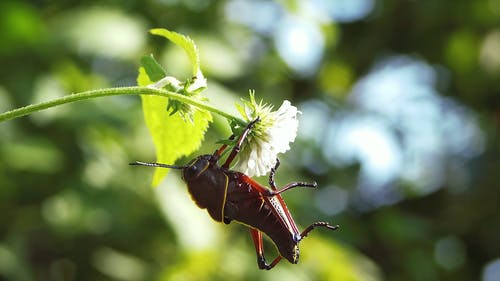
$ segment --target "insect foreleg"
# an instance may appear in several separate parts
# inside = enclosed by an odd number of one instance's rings
[[[250,232],[255,246],[257,257],[257,262],[260,269],[264,269],[269,270],[273,268],[281,259],[282,257],[281,255],[274,259],[271,263],[272,264],[267,264],[266,257],[265,259],[264,252],[262,234],[259,230],[252,228],[250,228]]]
[[[258,116],[257,118],[249,123],[243,132],[235,146],[233,148],[230,154],[226,160],[222,167],[228,169],[231,163],[239,152],[244,141],[253,127],[260,119]]]
[[[228,145],[227,144],[223,144],[218,150],[216,150],[212,156],[212,159],[216,161],[217,161],[226,149]],[[230,141],[234,140],[235,136],[234,134],[230,136],[228,140]]]

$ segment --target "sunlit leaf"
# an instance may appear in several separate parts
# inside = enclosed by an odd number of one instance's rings
[[[192,73],[193,77],[197,77],[200,73],[200,63],[198,51],[194,41],[190,38],[181,34],[167,30],[168,29],[155,28],[157,29],[151,29],[150,32],[151,34],[162,36],[168,39],[180,47],[183,48],[186,53],[187,54],[192,66]]]
[[[201,70],[200,65],[199,53],[194,41],[190,38],[181,34],[164,29],[159,28],[155,29],[151,29],[150,31],[152,34],[162,36],[168,39],[178,46],[182,48],[186,53],[191,63],[192,67],[192,77],[186,81],[185,89],[188,94],[197,94],[206,88],[206,79],[203,74]]]
[[[146,123],[153,138],[156,150],[157,157],[156,161],[163,163],[172,164],[179,158],[189,154],[198,149],[202,140],[209,123],[212,119],[211,114],[205,111],[195,110],[189,112],[189,118],[183,118],[177,111],[181,105],[174,105],[179,102],[162,97],[152,96],[142,96],[143,109]],[[194,90],[202,90],[206,85],[206,81],[201,72],[199,65],[199,58],[198,51],[195,44],[190,38],[175,32],[172,32],[165,29],[152,29],[150,33],[165,37],[183,49],[187,54],[193,67],[193,75],[199,86],[195,85]],[[142,66],[139,71],[138,82],[138,86],[146,86],[158,81],[166,76],[166,73],[162,66],[155,60],[153,56],[146,56],[141,61]],[[166,169],[156,168],[153,180],[153,186],[158,185],[168,172]],[[186,84],[186,88],[191,84]],[[191,94],[189,91],[185,94]]]
[[[163,97],[153,96],[141,96],[145,122],[152,136],[156,151],[157,162],[163,163],[172,164],[179,158],[187,155],[197,150],[200,146],[209,123],[212,119],[210,113],[198,110],[193,114],[193,122],[186,121],[178,114],[170,115],[167,110],[168,99]],[[156,168],[153,178],[152,185],[156,187],[167,174],[168,170],[161,168]],[[144,68],[142,66],[139,70],[138,85],[143,86],[153,83],[149,78]]]

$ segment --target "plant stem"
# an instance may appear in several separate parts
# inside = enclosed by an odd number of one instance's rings
[[[9,111],[0,114],[0,123],[5,121],[23,116],[52,107],[63,104],[89,99],[106,96],[127,95],[150,95],[161,96],[177,100],[217,114],[227,119],[236,121],[241,125],[246,125],[246,122],[241,119],[231,115],[212,106],[190,98],[186,96],[165,90],[146,87],[137,86],[135,87],[126,87],[110,88],[86,91],[84,92],[73,94],[52,100],[19,108]]]

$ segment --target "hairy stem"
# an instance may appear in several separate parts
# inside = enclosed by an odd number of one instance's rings
[[[19,108],[9,111],[0,114],[0,122],[20,117],[39,111],[59,105],[89,99],[106,96],[127,95],[150,95],[161,96],[177,100],[197,107],[217,114],[227,119],[235,121],[244,126],[247,123],[241,119],[231,115],[212,106],[190,98],[186,96],[165,90],[146,87],[137,86],[135,87],[126,87],[110,88],[86,91],[84,92],[73,94],[52,100]]]

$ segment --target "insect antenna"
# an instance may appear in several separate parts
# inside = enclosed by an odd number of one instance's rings
[[[142,166],[157,167],[175,169],[183,169],[187,167],[188,166],[181,166],[169,165],[160,163],[148,162],[144,162],[136,161],[128,164],[131,165]]]

